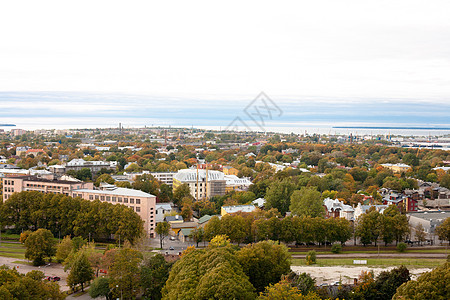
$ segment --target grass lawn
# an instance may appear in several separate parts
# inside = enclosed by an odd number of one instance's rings
[[[18,241],[20,237],[20,234],[11,234],[1,233],[1,238],[5,240],[16,240]]]
[[[10,243],[2,242],[0,248],[0,256],[14,258],[24,259],[25,257],[24,255],[26,250],[24,246],[22,244],[16,243]]]
[[[0,256],[5,257],[21,259],[25,259],[25,257],[24,253],[12,253],[0,252]]]
[[[15,264],[19,264],[33,266],[33,263],[32,262],[24,261],[13,261],[11,262]]]
[[[438,266],[442,264],[447,260],[443,259],[381,259],[367,259],[367,265],[353,265],[353,258],[321,259],[319,258],[314,266],[322,267],[323,266],[363,266],[382,267],[397,266],[404,265],[408,267],[430,267],[430,268]],[[292,259],[292,266],[306,266],[305,259]]]

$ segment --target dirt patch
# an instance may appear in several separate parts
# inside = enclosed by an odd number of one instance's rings
[[[327,283],[332,283],[340,280],[344,284],[353,284],[354,278],[358,278],[362,271],[368,271],[372,270],[376,276],[383,271],[390,270],[395,267],[380,268],[364,267],[360,266],[354,267],[337,266],[323,267],[301,266],[291,266],[292,270],[297,273],[302,273],[304,272],[309,274],[316,279],[316,284]],[[409,269],[412,279],[416,278],[423,273],[433,270],[429,268],[416,268],[414,269]]]

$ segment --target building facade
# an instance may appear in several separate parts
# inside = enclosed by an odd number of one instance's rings
[[[15,177],[8,177],[2,178],[3,188],[3,201],[7,200],[14,192],[31,191],[36,191],[45,193],[62,194],[73,197],[79,197],[83,199],[92,201],[97,200],[104,202],[108,202],[112,204],[121,204],[131,208],[141,217],[144,222],[144,229],[150,237],[154,237],[154,230],[156,225],[155,214],[156,196],[137,190],[117,187],[113,185],[106,184],[102,184],[99,189],[94,189],[93,183],[87,183],[77,180],[60,180],[40,178],[36,176],[17,176]]]
[[[59,180],[42,178],[35,176],[12,176],[2,178],[3,190],[3,201],[7,200],[12,194],[16,192],[29,191],[36,191],[46,193],[63,194],[71,197],[73,190],[84,188],[93,188],[93,183],[85,183],[78,180],[71,181],[69,180]]]
[[[72,197],[79,197],[89,201],[98,200],[114,204],[122,204],[134,210],[141,218],[144,222],[144,229],[150,237],[154,237],[156,224],[155,212],[156,200],[156,196],[139,190],[117,187],[114,185],[106,184],[102,184],[99,189],[85,189],[87,188],[77,189],[72,191]]]
[[[213,170],[187,169],[182,169],[175,174],[173,178],[173,188],[174,190],[179,186],[183,184],[188,184],[192,195],[196,200],[203,199],[208,199],[214,196],[220,196],[226,194],[226,181],[222,172]]]

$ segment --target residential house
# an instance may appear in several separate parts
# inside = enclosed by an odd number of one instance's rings
[[[323,204],[326,210],[326,218],[344,218],[350,221],[354,221],[354,209],[352,206],[344,204],[343,202],[337,199],[336,199],[327,198],[323,200]]]
[[[156,224],[164,221],[164,215],[166,214],[170,214],[174,210],[173,205],[173,203],[157,203],[155,206],[155,222]]]

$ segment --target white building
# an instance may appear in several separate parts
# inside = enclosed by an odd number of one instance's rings
[[[155,216],[156,224],[164,221],[164,215],[172,213],[173,209],[173,203],[157,203],[155,206]]]
[[[230,214],[240,212],[252,212],[256,210],[256,207],[253,205],[235,205],[231,206],[222,206],[221,209],[221,215],[223,216],[227,214]]]
[[[239,191],[247,191],[250,186],[252,183],[249,179],[245,177],[243,178],[239,178],[238,176],[234,175],[224,175],[224,178],[226,182],[226,190],[227,192],[232,190]]]
[[[226,181],[222,172],[213,170],[198,169],[182,169],[175,174],[173,178],[173,186],[174,190],[179,186],[183,184],[187,184],[190,188],[191,194],[195,199],[207,199],[211,197],[216,196],[224,195],[226,191]]]
[[[366,213],[371,207],[375,207],[375,208],[379,213],[383,213],[384,211],[388,206],[389,205],[361,205],[361,203],[358,203],[354,210],[354,218],[355,220],[359,218],[362,214]]]
[[[354,214],[355,210],[352,206],[344,204],[343,202],[336,199],[327,198],[323,200],[323,203],[327,211],[327,217],[338,218],[336,217],[344,218],[350,221],[354,221]]]

